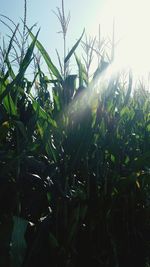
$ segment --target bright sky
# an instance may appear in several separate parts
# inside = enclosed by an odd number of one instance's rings
[[[112,35],[112,30],[113,18],[115,18],[115,36],[116,40],[120,40],[116,50],[116,65],[120,67],[126,65],[130,65],[138,74],[150,70],[150,32],[149,34],[150,18],[149,14],[150,6],[150,0],[71,0],[64,0],[65,2],[66,14],[70,9],[71,15],[71,19],[68,34],[68,45],[70,49],[81,34],[84,27],[85,27],[88,33],[95,35],[98,31],[98,25],[101,24],[102,33]],[[53,58],[56,47],[61,53],[62,45],[61,35],[56,33],[61,29],[57,20],[52,10],[56,11],[56,6],[61,7],[61,0],[27,0],[28,12],[28,25],[30,26],[36,22],[38,22],[38,26],[41,27],[40,40]],[[1,0],[0,13],[8,16],[17,22],[21,16],[23,18],[23,12],[24,0]],[[1,26],[0,31],[4,28]]]
[[[56,11],[56,7],[61,7],[61,0],[27,0],[27,17],[28,25],[30,26],[37,22],[39,27],[41,27],[41,31],[39,37],[41,42],[52,56],[56,48],[61,52],[62,47],[62,43],[61,35],[57,33],[60,29],[60,26],[56,17],[52,11]],[[68,45],[70,48],[74,45],[75,41],[79,38],[84,28],[89,29],[91,26],[91,22],[94,22],[96,16],[101,7],[104,0],[95,0],[89,1],[87,6],[87,0],[65,0],[65,4],[66,14],[69,10],[71,14],[70,26],[68,32]],[[24,4],[24,0],[1,0],[0,13],[6,15],[12,19],[17,23],[23,16]],[[1,28],[0,27],[0,32],[5,30],[2,24],[0,24]]]

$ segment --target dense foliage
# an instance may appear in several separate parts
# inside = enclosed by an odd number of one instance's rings
[[[49,56],[41,44],[28,28],[28,32],[32,41],[22,56],[17,74],[13,69],[13,64],[10,60],[10,54],[15,39],[16,29],[8,47],[3,53],[3,63],[0,70],[0,267],[58,266],[71,267],[87,266],[124,267],[129,266],[144,267],[150,263],[150,126],[150,93],[141,85],[132,89],[132,75],[129,74],[128,80],[122,81],[121,76],[109,77],[109,81],[104,85],[101,79],[105,70],[99,67],[92,79],[88,82],[86,69],[79,58],[75,54],[78,70],[77,75],[67,74],[63,76],[53,64]],[[49,69],[49,76],[44,75],[38,62],[32,82],[25,74],[33,59],[35,46],[38,48]],[[82,36],[65,58],[64,63],[67,63],[81,40]],[[49,84],[52,88],[50,93]]]

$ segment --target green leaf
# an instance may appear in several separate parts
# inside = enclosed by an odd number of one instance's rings
[[[8,58],[8,56],[12,47],[12,44],[14,40],[15,36],[19,26],[19,24],[17,24],[17,25],[10,40],[9,44],[5,57],[4,62],[7,62]]]
[[[41,43],[37,40],[36,41],[36,46],[41,53],[49,69],[57,79],[61,82],[63,82],[63,80],[58,70],[52,62],[51,58],[50,57],[45,49]],[[32,32],[30,30],[29,33],[32,39],[34,39],[35,38]]]
[[[37,40],[37,36],[38,36],[40,30],[39,29],[36,35],[33,39],[32,43],[30,45],[26,53],[20,66],[19,74],[16,76],[22,76],[22,78],[24,74],[32,59],[33,51]]]
[[[57,125],[56,121],[51,118],[47,112],[46,114],[46,111],[41,107],[37,101],[33,100],[33,99],[32,97],[33,103],[32,101],[33,107],[33,108],[37,113],[39,118],[43,118],[45,120],[51,124],[49,125],[51,125],[56,128],[57,126]]]
[[[115,162],[115,157],[112,153],[111,155],[111,160],[114,164]]]
[[[85,84],[83,84],[85,81],[86,86],[88,84],[86,75],[86,71],[84,66],[81,62],[81,60],[76,56],[78,55],[74,54],[75,56],[76,61],[78,66],[79,78],[79,87],[81,87]]]
[[[127,117],[126,116],[128,117],[130,114],[130,110],[127,105],[126,107],[125,105],[125,108],[124,106],[120,112],[121,118],[123,117]]]
[[[31,62],[32,58],[31,58],[32,56],[35,44],[39,31],[38,31],[32,42],[29,47],[23,60],[20,66],[19,72],[15,78],[12,82],[8,84],[3,92],[0,97],[0,103],[1,103],[4,97],[13,89],[14,85],[16,85],[21,81],[24,76],[25,72],[27,68]]]
[[[14,81],[15,78],[16,77],[11,65],[9,60],[7,57],[6,63],[8,68],[9,74]]]
[[[57,162],[57,160],[55,151],[56,151],[52,145],[50,138],[49,136],[49,139],[44,138],[46,137],[45,135],[43,139],[46,151],[49,157],[53,156],[54,161]]]
[[[7,111],[10,115],[17,115],[17,109],[9,93],[3,100],[3,104]]]
[[[19,217],[14,216],[13,219],[14,223],[12,235],[11,242],[11,252],[10,250],[11,256],[12,266],[15,267],[21,267],[25,256],[26,247],[26,243],[24,237],[27,227],[28,223],[29,222]]]
[[[85,30],[84,28],[82,35],[81,36],[75,44],[66,57],[64,61],[66,64],[67,62],[75,51],[79,44],[84,34]]]

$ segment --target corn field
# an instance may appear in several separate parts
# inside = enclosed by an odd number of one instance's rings
[[[60,66],[56,67],[38,38],[39,31],[34,35],[34,27],[28,28],[24,17],[23,31],[21,33],[19,25],[14,25],[8,45],[1,45],[0,54],[0,267],[29,267],[33,266],[56,267],[148,267],[150,263],[150,93],[142,83],[134,84],[131,72],[127,73],[124,80],[121,72],[107,79],[107,83],[103,83],[103,77],[112,62],[97,53],[100,63],[91,76],[89,70],[96,41],[95,39],[88,39],[83,32],[68,54],[66,52],[66,42],[65,38],[70,17],[63,17],[63,10],[59,9],[57,14],[63,29],[64,59],[62,63],[58,54]],[[69,73],[69,62],[73,57],[76,63],[76,74]],[[83,59],[78,56],[76,50],[78,46],[82,46],[88,56]],[[45,74],[41,68],[40,60],[45,61],[49,74]],[[35,65],[33,77],[27,77],[26,72]],[[6,24],[13,24],[7,17],[1,17]]]

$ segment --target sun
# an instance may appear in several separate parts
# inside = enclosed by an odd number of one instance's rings
[[[133,72],[139,76],[144,74],[150,72],[150,29],[149,31],[150,19],[149,13],[150,7],[150,0],[107,0],[102,10],[100,11],[99,18],[97,18],[96,22],[100,23],[103,31],[111,35],[112,29],[113,19],[115,22],[115,39],[118,43],[115,48],[115,62],[118,68],[123,68],[128,67],[132,68]]]

